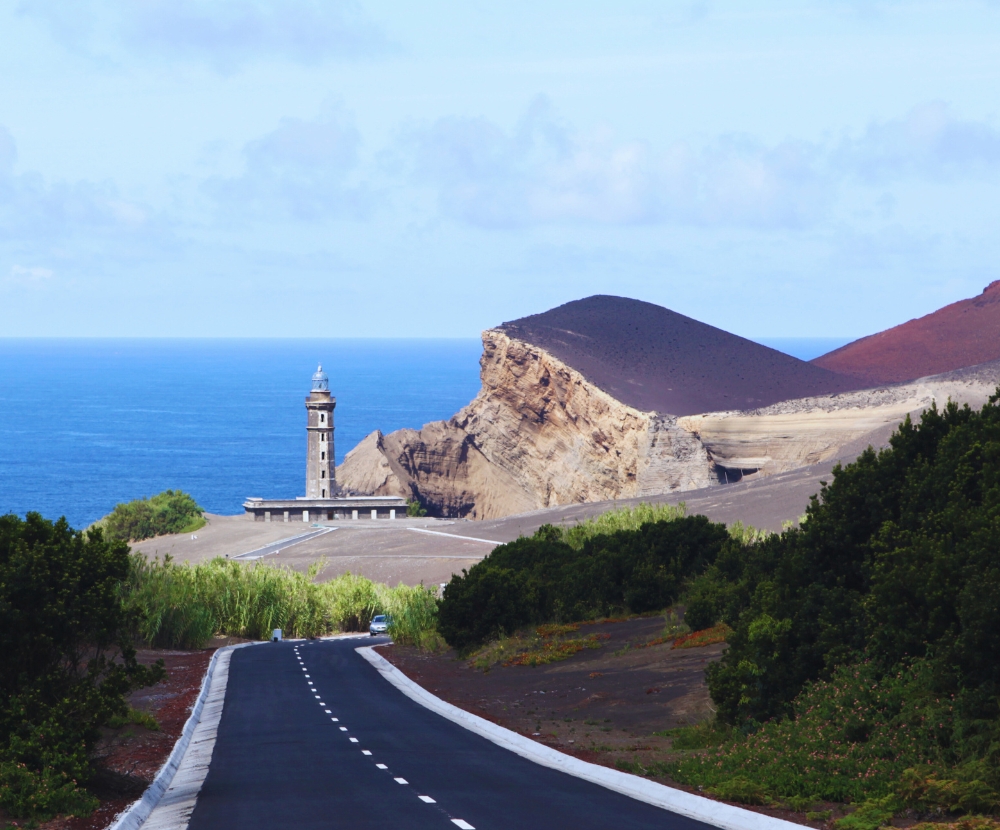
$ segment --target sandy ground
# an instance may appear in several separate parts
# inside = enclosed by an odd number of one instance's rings
[[[381,582],[431,585],[446,582],[456,573],[480,560],[502,539],[483,542],[466,538],[437,535],[453,532],[456,524],[473,527],[473,523],[431,519],[368,520],[328,522],[318,526],[336,529],[316,537],[295,543],[293,538],[314,529],[301,523],[273,523],[255,522],[247,515],[231,516],[208,515],[208,525],[195,533],[160,537],[137,544],[133,547],[149,556],[171,555],[176,561],[198,563],[220,556],[237,557],[285,540],[293,541],[256,561],[286,565],[303,572],[320,560],[327,561],[320,578],[331,578],[349,571]]]
[[[319,560],[326,560],[320,578],[331,578],[349,571],[381,582],[431,585],[443,583],[486,556],[495,545],[534,533],[545,522],[570,525],[615,508],[645,502],[657,504],[686,502],[689,514],[701,513],[713,520],[728,523],[739,521],[778,532],[784,520],[793,520],[803,514],[811,495],[819,491],[821,480],[831,480],[832,462],[756,480],[749,476],[738,484],[639,499],[568,505],[487,521],[411,518],[327,522],[320,525],[255,522],[247,515],[228,516],[208,515],[208,525],[195,533],[165,536],[135,544],[134,548],[150,557],[170,555],[177,561],[200,563],[219,556],[234,558],[263,554],[257,561],[284,564],[303,572]],[[300,541],[293,539],[321,527],[336,528],[326,533]]]

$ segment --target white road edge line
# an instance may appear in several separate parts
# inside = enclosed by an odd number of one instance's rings
[[[501,545],[506,543],[472,537],[463,536],[420,528],[409,527],[408,530],[427,534],[441,536],[453,539],[477,542],[479,542],[496,546]]]
[[[561,771],[635,799],[725,830],[803,830],[800,825],[691,794],[626,773],[583,761],[536,742],[448,703],[422,688],[370,647],[360,647],[355,650],[365,659],[390,683],[412,700],[441,716],[496,744],[540,765]]]
[[[245,560],[250,561],[257,560],[281,551],[287,548],[318,537],[339,529],[335,527],[327,527],[322,530],[315,529],[302,534],[272,543],[245,553],[232,556],[233,560]],[[270,548],[277,548],[277,551],[271,551]]]
[[[170,755],[140,799],[132,804],[116,818],[108,830],[137,830],[141,828],[186,828],[198,794],[207,774],[221,717],[228,677],[229,662],[233,651],[255,643],[245,643],[218,649],[213,656],[205,675],[200,692],[181,734]],[[198,751],[187,752],[193,742]]]

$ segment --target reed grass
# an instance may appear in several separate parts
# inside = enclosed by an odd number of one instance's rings
[[[393,620],[390,632],[398,642],[420,643],[433,628],[438,604],[432,591],[421,586],[387,586],[350,573],[325,582],[314,581],[324,563],[316,563],[305,573],[261,562],[250,565],[220,558],[196,565],[174,563],[170,558],[149,560],[140,554],[131,555],[129,579],[122,585],[122,601],[132,614],[135,639],[156,647],[202,648],[215,635],[269,640],[272,630],[279,627],[287,637],[314,637],[341,631],[365,630],[376,613],[388,613]]]
[[[581,522],[569,528],[562,528],[562,540],[575,549],[580,550],[587,540],[599,535],[606,535],[625,530],[638,530],[642,525],[663,521],[672,521],[686,516],[686,506],[683,501],[677,505],[653,505],[642,502],[633,507],[626,507],[609,511]]]

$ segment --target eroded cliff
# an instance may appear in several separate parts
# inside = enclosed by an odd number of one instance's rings
[[[488,518],[568,503],[631,497],[649,493],[708,486],[715,481],[710,458],[702,445],[673,418],[637,410],[618,401],[546,351],[494,329],[484,332],[480,394],[449,421],[432,423],[422,429],[370,435],[349,454],[336,474],[342,486],[360,492],[414,496],[442,515]]]

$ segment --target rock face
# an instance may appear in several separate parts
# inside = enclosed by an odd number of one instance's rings
[[[845,388],[860,384],[787,357],[791,363],[744,346],[747,341],[727,335],[739,348],[728,353],[702,331],[680,320],[693,339],[688,344],[666,343],[667,357],[694,349],[694,368],[677,368],[634,333],[622,330],[636,321],[611,326],[585,325],[586,320],[548,317],[544,327],[533,317],[484,332],[480,393],[450,420],[388,434],[372,433],[350,452],[337,470],[337,481],[350,492],[415,497],[435,515],[488,519],[542,508],[592,501],[631,498],[716,486],[751,476],[761,477],[832,459],[849,460],[871,443],[878,446],[907,414],[950,399],[980,406],[1000,382],[1000,361],[911,383],[858,391]],[[727,401],[732,396],[769,402],[753,408],[729,406],[716,411],[689,411],[694,401]],[[792,373],[785,380],[754,374],[737,364],[743,350],[757,368]],[[535,341],[560,342],[574,360],[574,366]],[[672,415],[643,405],[655,400],[678,406]],[[658,314],[648,315],[654,330],[678,321]],[[714,365],[726,383],[713,386],[707,373]],[[685,391],[658,386],[687,377]],[[802,393],[791,399],[774,398],[791,388]],[[562,323],[576,325],[576,330],[557,328]],[[627,371],[630,359],[642,364]],[[567,344],[585,342],[573,352]]]
[[[925,316],[853,342],[812,361],[816,366],[858,378],[866,384],[898,382],[934,375],[1000,359],[1000,281],[995,281],[985,288],[981,295],[954,303]]]
[[[544,350],[494,329],[484,332],[480,395],[448,421],[429,424],[420,430],[401,430],[386,436],[373,432],[347,456],[336,474],[342,485],[354,491],[417,497],[439,515],[490,518],[550,506],[709,486],[715,480],[711,461],[705,449],[690,432],[678,427],[676,418],[641,411],[621,403]]]

